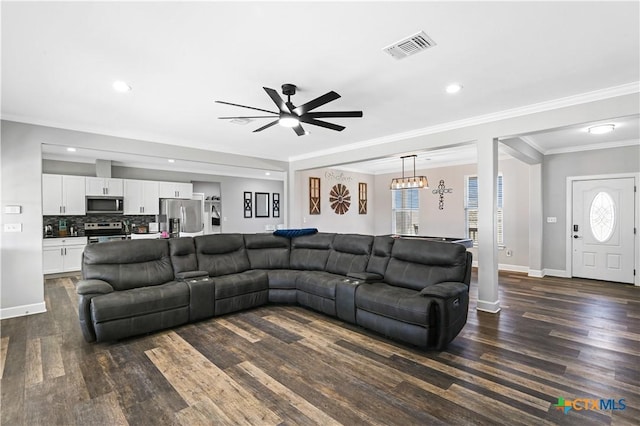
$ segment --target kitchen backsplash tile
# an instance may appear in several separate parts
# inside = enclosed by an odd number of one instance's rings
[[[58,235],[60,220],[66,220],[67,231],[72,227],[77,230],[78,236],[85,236],[84,229],[84,224],[92,222],[118,222],[116,221],[126,222],[131,230],[133,225],[138,226],[147,226],[151,222],[155,222],[156,216],[154,215],[89,215],[85,216],[43,216],[43,226],[51,225],[53,228],[54,236]]]

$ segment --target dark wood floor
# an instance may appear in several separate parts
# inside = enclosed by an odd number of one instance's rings
[[[78,327],[74,277],[46,280],[45,291],[48,313],[2,321],[0,369],[2,425],[58,425],[283,424],[380,424],[384,425],[435,424],[581,424],[640,424],[640,287],[577,279],[529,278],[522,274],[500,274],[502,311],[496,316],[475,311],[477,291],[474,278],[469,322],[445,352],[425,352],[381,338],[356,327],[299,307],[267,306],[112,344],[86,344]],[[626,410],[571,410],[566,414],[556,409],[557,398],[625,399]]]

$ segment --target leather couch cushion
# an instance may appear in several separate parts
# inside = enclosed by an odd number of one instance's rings
[[[290,266],[292,269],[307,270],[324,270],[335,234],[331,233],[319,233],[312,235],[299,237],[292,239],[291,245]]]
[[[367,265],[373,241],[373,237],[368,235],[346,234],[335,235],[325,268],[325,271],[337,274],[346,275],[351,272],[364,272]]]
[[[198,269],[194,239],[190,237],[183,237],[181,238],[173,238],[169,240],[169,246],[172,265],[174,269],[174,274],[176,275],[182,272],[195,271]]]
[[[366,270],[368,272],[384,275],[387,266],[391,256],[392,249],[395,239],[389,236],[376,236],[374,238],[373,245]]]
[[[337,282],[345,279],[346,277],[322,271],[307,271],[301,272],[297,280],[296,285],[298,290],[318,296],[330,299],[335,299]]]
[[[244,236],[247,255],[252,269],[285,269],[289,268],[290,247],[290,240],[287,238],[270,234],[245,234]]]
[[[392,286],[385,283],[361,284],[357,289],[355,298],[356,308],[404,322],[422,326],[427,326],[428,322],[429,308],[432,302],[427,298],[421,296],[420,293],[414,290]]]
[[[304,272],[296,270],[267,270],[268,277],[269,281],[269,289],[296,289],[296,282],[299,275]]]
[[[217,277],[213,278],[214,284],[214,296],[215,300],[223,299],[260,291],[264,291],[268,290],[268,277],[265,271],[252,270],[241,273]]]
[[[165,240],[128,240],[86,245],[83,255],[82,275],[84,280],[95,279],[108,282],[117,291],[126,290],[141,287],[154,286],[166,283],[174,279],[174,274],[169,253],[169,243]]]
[[[421,290],[427,286],[447,281],[463,282],[465,278],[467,256],[465,247],[459,244],[430,241],[415,239],[399,239],[394,242],[391,258],[384,274],[384,282],[397,286],[417,290]]]
[[[249,270],[250,266],[244,245],[244,239],[242,234],[213,234],[211,235],[198,236],[194,238],[198,265],[197,269],[208,272],[211,277],[243,272]]]
[[[186,283],[172,281],[161,285],[136,288],[126,291],[118,291],[94,297],[91,302],[91,316],[94,322],[98,323],[120,319],[140,316],[188,306],[190,298],[189,290]]]

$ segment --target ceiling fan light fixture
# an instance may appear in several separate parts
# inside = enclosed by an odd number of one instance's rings
[[[292,115],[287,115],[283,114],[279,119],[279,124],[283,127],[292,128],[297,126],[301,123],[300,122],[298,118]]]
[[[415,160],[417,156],[415,155],[410,155],[401,157],[402,161],[402,178],[393,178],[390,185],[390,190],[418,189],[425,189],[429,188],[428,180],[426,176],[417,176],[415,172]],[[413,158],[413,176],[405,176],[404,164],[407,158]]]
[[[601,125],[598,125],[590,127],[587,129],[590,134],[603,134],[611,132],[615,130],[615,125],[613,124],[605,124]]]

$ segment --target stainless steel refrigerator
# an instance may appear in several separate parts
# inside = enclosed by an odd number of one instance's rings
[[[160,199],[160,212],[161,216],[165,222],[165,229],[169,231],[169,220],[175,218],[180,219],[180,232],[187,233],[195,233],[203,231],[203,223],[202,218],[203,206],[202,201],[198,200],[166,199]]]

